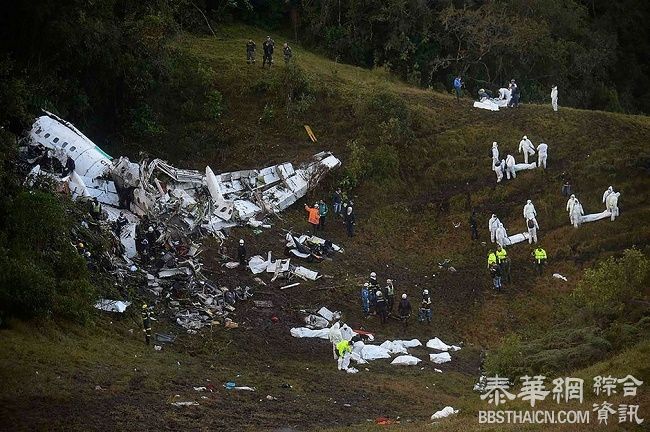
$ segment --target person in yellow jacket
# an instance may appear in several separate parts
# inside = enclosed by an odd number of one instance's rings
[[[491,249],[488,253],[487,262],[487,268],[489,269],[492,264],[497,264],[497,257],[494,251],[492,250]]]
[[[315,203],[313,207],[309,207],[308,205],[305,205],[305,209],[308,213],[308,221],[312,228],[312,233],[315,235],[319,226],[320,222],[319,203]]]
[[[508,257],[507,252],[501,245],[498,245],[495,253],[496,257],[496,262],[499,266],[501,268],[502,276],[507,282],[511,282],[510,271],[510,261]]]
[[[344,339],[336,344],[338,355],[338,370],[347,370],[349,366],[350,362],[350,358],[352,351],[352,345],[349,340]]]
[[[536,268],[538,275],[542,274],[543,267],[546,263],[547,259],[547,254],[545,250],[540,246],[539,246],[530,254],[533,256]]]

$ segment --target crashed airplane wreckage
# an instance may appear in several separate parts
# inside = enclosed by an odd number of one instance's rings
[[[96,199],[103,204],[109,220],[116,220],[122,208],[128,221],[120,236],[128,259],[137,255],[135,244],[135,228],[141,217],[160,220],[186,233],[208,233],[223,238],[222,230],[244,223],[260,224],[254,220],[257,216],[281,212],[302,197],[330,170],[340,166],[340,160],[328,152],[316,153],[310,162],[296,169],[288,162],[263,168],[215,174],[208,165],[204,172],[176,168],[159,159],[145,160],[138,164],[125,157],[113,159],[70,123],[46,111],[43,116],[37,118],[23,145],[23,156],[32,166],[30,177],[48,176],[67,186],[74,199]]]

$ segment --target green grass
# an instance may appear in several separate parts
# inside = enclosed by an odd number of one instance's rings
[[[304,72],[315,100],[305,110],[286,116],[284,89],[278,85],[287,75],[278,49],[274,68],[262,70],[260,52],[256,66],[246,65],[244,46],[248,37],[260,42],[267,33],[249,26],[221,26],[216,38],[182,35],[172,44],[208,69],[214,88],[223,94],[225,109],[220,119],[182,126],[208,142],[217,134],[222,146],[197,152],[181,146],[170,151],[172,162],[202,168],[208,163],[216,172],[267,165],[288,160],[298,162],[321,150],[331,150],[343,160],[344,168],[326,179],[307,199],[327,197],[342,178],[351,155],[347,143],[356,139],[372,154],[382,141],[393,147],[399,156],[399,178],[377,179],[370,175],[351,193],[356,203],[358,236],[347,240],[341,226],[332,224],[327,235],[346,248],[346,254],[319,267],[324,273],[336,277],[283,294],[277,312],[283,322],[274,328],[266,316],[246,315],[246,328],[228,332],[218,328],[205,336],[183,336],[176,345],[157,352],[145,348],[135,321],[99,318],[97,326],[84,328],[47,322],[38,325],[13,323],[11,330],[0,331],[0,414],[38,429],[141,429],[145,428],[254,430],[281,427],[345,430],[378,430],[370,422],[382,415],[402,418],[402,424],[392,430],[431,430],[427,417],[447,404],[461,409],[461,414],[438,425],[436,429],[454,431],[479,429],[475,416],[483,403],[471,389],[476,375],[480,351],[498,346],[503,336],[518,330],[531,336],[547,334],[556,323],[558,309],[588,266],[599,258],[619,253],[635,244],[645,250],[650,242],[650,210],[647,202],[650,122],[646,117],[562,108],[556,115],[548,105],[528,105],[495,113],[472,108],[469,98],[458,103],[451,95],[410,87],[381,70],[368,70],[336,63],[294,45],[294,60]],[[294,309],[326,305],[344,310],[347,322],[363,325],[389,339],[401,334],[397,324],[382,328],[373,320],[363,320],[359,313],[358,284],[372,270],[396,280],[398,292],[407,292],[414,300],[425,286],[433,292],[434,320],[431,328],[413,325],[406,336],[466,342],[458,360],[438,375],[427,361],[424,369],[396,369],[380,362],[370,364],[371,371],[352,376],[336,373],[327,343],[291,340],[287,330],[300,319]],[[541,241],[551,260],[544,276],[536,277],[529,263],[530,246],[524,244],[511,247],[514,283],[500,296],[492,296],[485,264],[486,247],[469,241],[467,222],[470,208],[478,209],[480,237],[485,241],[489,214],[497,212],[511,234],[525,229],[521,209],[528,198],[537,206]],[[487,155],[492,141],[499,141],[502,152],[515,151],[522,134],[549,144],[549,171],[522,172],[516,180],[495,187]],[[621,219],[587,224],[577,230],[569,226],[560,191],[562,171],[570,173],[576,192],[588,212],[601,211],[601,193],[610,185],[621,191]],[[306,230],[305,216],[299,204],[274,221],[274,229],[257,238],[243,228],[224,244],[230,249],[239,236],[245,237],[252,253],[281,252],[282,229]],[[375,95],[387,93],[408,105],[411,135],[393,139],[382,134],[382,119],[367,110]],[[576,374],[630,370],[647,377],[648,342],[643,342]],[[255,394],[227,392],[220,386],[227,380],[259,387]],[[202,403],[199,407],[179,409],[169,406],[175,395]],[[219,389],[205,398],[191,388],[209,381]],[[438,269],[438,262],[450,257],[457,274]],[[309,141],[302,126],[309,123],[319,140],[316,145]],[[134,150],[128,144],[111,150],[111,154]],[[550,277],[553,271],[569,277],[568,283]],[[329,284],[338,287],[325,291],[308,291]],[[269,109],[272,105],[273,117],[259,121]],[[483,430],[538,430],[502,427]],[[285,381],[293,385],[293,390],[279,388]],[[266,394],[278,397],[279,401],[266,401]]]

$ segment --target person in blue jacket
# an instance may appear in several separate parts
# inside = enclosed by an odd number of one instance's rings
[[[454,79],[453,84],[457,99],[458,100],[460,100],[461,96],[461,90],[463,85],[462,78],[459,76],[458,76]]]
[[[362,310],[364,314],[364,315],[368,316],[369,312],[369,305],[370,301],[369,299],[370,295],[369,288],[369,283],[365,283],[362,288],[361,290],[361,294]]]

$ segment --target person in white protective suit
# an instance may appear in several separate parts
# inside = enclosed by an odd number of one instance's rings
[[[501,100],[505,100],[508,104],[509,102],[511,97],[511,93],[510,89],[506,88],[500,88],[499,91],[499,95],[498,99]]]
[[[516,178],[516,173],[514,169],[514,165],[516,164],[515,159],[511,154],[508,154],[505,160],[506,170],[507,179],[510,180],[512,176],[512,178]]]
[[[572,224],[572,213],[574,205],[577,200],[577,199],[573,193],[568,200],[567,203],[566,208],[566,210],[568,213]]]
[[[576,199],[573,206],[571,213],[571,221],[574,227],[577,228],[581,225],[581,217],[584,215],[584,211],[582,206],[580,202]]]
[[[489,219],[488,226],[490,233],[491,242],[494,243],[496,239],[496,232],[500,224],[500,220],[498,218],[495,214],[492,214],[491,218]]]
[[[340,327],[341,327],[340,321],[333,324],[329,331],[328,337],[332,345],[334,360],[338,359],[337,346],[338,342],[340,342],[343,338]]]
[[[525,219],[531,219],[536,218],[537,213],[536,212],[534,205],[531,200],[527,200],[527,204],[523,207],[523,215]]]
[[[607,206],[607,210],[611,212],[611,221],[614,221],[617,216],[618,218],[619,214],[618,201],[620,194],[620,192],[616,192],[609,194],[606,201]]]
[[[497,180],[495,181],[498,183],[502,181],[505,167],[505,161],[502,160],[501,162],[497,161],[493,161],[493,169],[496,175]]]
[[[558,111],[558,90],[557,85],[553,85],[551,91],[550,95],[551,97],[551,102],[554,113]]]
[[[531,141],[526,137],[528,136],[523,136],[523,137],[519,144],[519,153],[523,152],[524,158],[524,163],[529,164],[528,160],[529,156],[535,154],[535,148]]]
[[[496,232],[496,240],[497,244],[501,245],[502,247],[508,244],[509,244],[507,232],[505,228],[502,223],[499,223],[499,225]]]
[[[538,156],[538,162],[537,166],[546,169],[546,165],[548,152],[548,145],[544,143],[540,143],[537,148]]]
[[[539,228],[539,226],[535,218],[531,218],[526,220],[526,223],[529,235],[529,244],[536,243],[537,243],[537,231]]]
[[[605,205],[606,203],[607,198],[610,194],[614,193],[613,188],[612,186],[609,186],[607,190],[603,193],[602,201]]]
[[[499,159],[499,151],[497,142],[493,142],[491,151],[492,153],[492,157],[493,163],[496,163]]]

